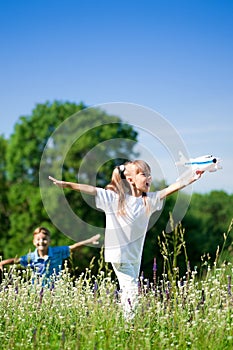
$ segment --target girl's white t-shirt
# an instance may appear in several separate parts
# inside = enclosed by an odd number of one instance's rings
[[[150,217],[153,212],[161,210],[164,201],[160,199],[160,192],[148,192],[147,195],[148,198],[150,211],[148,213],[143,201],[143,197],[136,197],[126,194],[126,215],[118,215],[118,195],[114,191],[97,188],[96,201],[96,206],[105,212],[106,219],[105,238],[105,261],[115,263],[136,262],[140,262],[142,254],[145,237],[147,230]]]

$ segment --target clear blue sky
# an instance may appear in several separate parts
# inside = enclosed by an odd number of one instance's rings
[[[64,0],[0,0],[0,93],[1,99],[0,108],[1,126],[0,133],[8,137],[13,131],[14,126],[21,115],[30,115],[36,104],[56,100],[65,100],[78,103],[82,101],[88,106],[112,102],[125,102],[141,105],[157,111],[174,126],[184,141],[192,157],[210,153],[219,156],[223,159],[223,170],[213,174],[207,173],[202,180],[195,184],[194,191],[205,192],[216,189],[223,189],[229,193],[233,192],[232,180],[233,166],[232,158],[233,104],[233,0],[174,0],[114,1],[100,0],[96,1]],[[146,136],[141,135],[141,142],[147,143]]]

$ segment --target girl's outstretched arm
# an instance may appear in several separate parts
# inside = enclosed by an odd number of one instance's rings
[[[160,199],[162,199],[175,192],[182,189],[183,188],[191,184],[200,178],[204,171],[200,171],[193,176],[187,181],[188,180],[183,181],[183,180],[178,181],[170,185],[164,189],[160,191]]]
[[[81,184],[77,183],[69,182],[58,180],[50,176],[49,175],[49,180],[50,180],[56,185],[59,187],[64,188],[69,188],[73,190],[82,192],[90,195],[94,195],[95,196],[97,192],[96,189],[96,187],[91,185]]]

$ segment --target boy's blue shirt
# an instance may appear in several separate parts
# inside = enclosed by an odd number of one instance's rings
[[[64,259],[68,258],[70,255],[70,250],[69,246],[59,246],[55,247],[48,247],[48,255],[45,260],[39,256],[36,248],[34,252],[31,252],[21,257],[20,258],[20,264],[25,267],[26,267],[30,266],[33,270],[41,276],[45,274],[47,278],[48,277],[55,273],[56,274],[58,274],[61,269],[62,265]]]

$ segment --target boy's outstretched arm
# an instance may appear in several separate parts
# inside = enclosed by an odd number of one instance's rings
[[[5,265],[12,264],[19,264],[19,258],[11,258],[4,260],[0,261],[0,270],[3,270],[3,266]]]
[[[74,244],[69,246],[71,252],[72,252],[81,246],[89,244],[99,244],[99,242],[100,234],[96,234],[98,235],[93,236],[90,238],[86,240],[78,242]]]
[[[77,183],[69,182],[58,180],[50,176],[49,175],[49,180],[50,180],[56,185],[59,187],[64,188],[69,188],[73,190],[82,192],[90,195],[94,195],[95,196],[97,192],[96,189],[96,187],[91,185],[81,184]]]
[[[185,182],[181,180],[174,183],[170,185],[164,189],[160,191],[160,199],[162,199],[173,193],[178,191],[191,184],[200,178],[204,171],[201,171],[199,172],[193,176],[187,181],[187,179]]]

